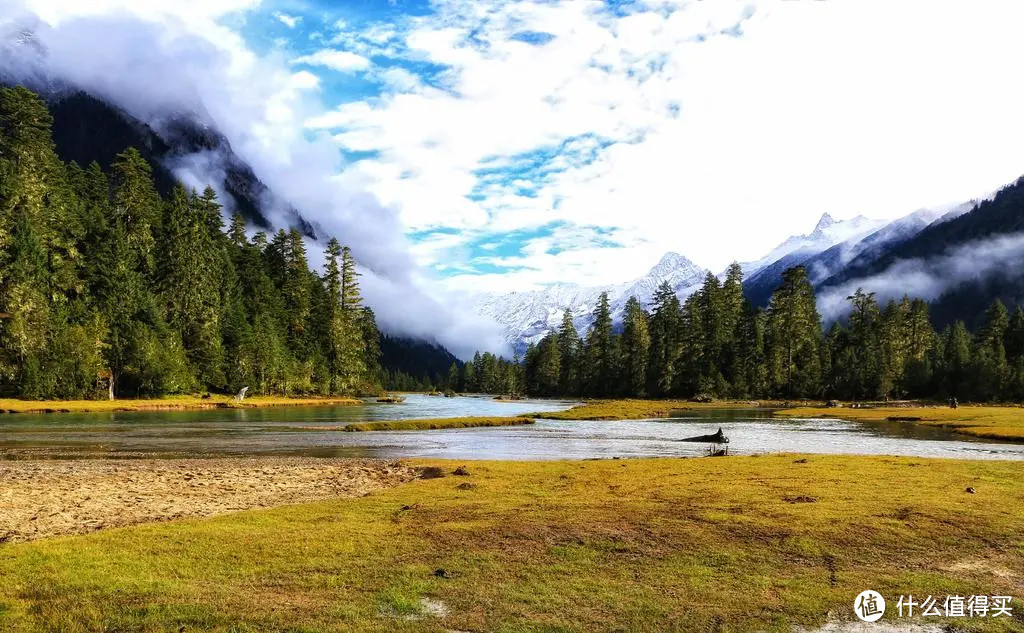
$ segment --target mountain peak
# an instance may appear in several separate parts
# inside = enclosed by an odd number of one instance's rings
[[[830,227],[836,223],[836,220],[826,211],[821,217],[815,227],[814,232],[818,232],[826,229]]]
[[[683,274],[687,274],[694,270],[700,270],[700,268],[687,258],[675,252],[666,252],[660,260],[646,275],[647,278],[663,278]]]

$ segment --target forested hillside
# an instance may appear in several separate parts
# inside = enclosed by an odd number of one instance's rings
[[[823,294],[832,288],[849,287],[875,276],[883,276],[886,283],[900,284],[904,281],[898,269],[911,263],[934,278],[946,281],[943,292],[931,302],[933,319],[942,327],[961,319],[973,328],[984,327],[984,309],[997,299],[1008,305],[1024,304],[1024,275],[1020,274],[1024,253],[1018,242],[1024,229],[1024,177],[998,191],[993,197],[979,203],[969,212],[947,221],[933,224],[911,238],[894,244],[883,254],[872,258],[856,260],[818,287]],[[913,282],[912,276],[906,276],[909,284]]]
[[[245,218],[236,214],[225,231],[219,202],[211,188],[200,194],[175,185],[166,197],[157,192],[152,167],[135,148],[119,153],[105,172],[96,162],[86,166],[59,160],[52,136],[53,119],[42,100],[25,88],[0,88],[0,394],[34,398],[149,396],[205,390],[235,390],[245,385],[258,394],[343,394],[372,388],[381,381],[379,336],[372,311],[361,303],[354,261],[348,249],[332,239],[323,272],[309,270],[303,238],[298,230],[247,238]]]
[[[519,387],[535,395],[765,398],[772,397],[871,399],[915,397],[985,401],[1021,401],[1024,397],[1024,312],[1018,305],[1011,315],[1002,303],[996,300],[978,317],[982,325],[972,335],[960,320],[938,332],[933,328],[927,302],[906,297],[881,306],[872,294],[858,290],[848,298],[851,311],[848,321],[823,332],[812,286],[803,267],[789,268],[765,309],[756,309],[743,297],[741,268],[734,263],[723,283],[709,273],[702,288],[681,304],[670,286],[660,288],[650,314],[635,299],[629,303],[622,332],[614,332],[605,295],[594,311],[594,325],[581,339],[568,313],[561,328],[527,351]]]

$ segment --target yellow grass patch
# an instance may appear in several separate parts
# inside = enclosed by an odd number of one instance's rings
[[[673,411],[686,410],[736,408],[751,408],[771,406],[771,403],[764,401],[721,401],[709,403],[700,403],[684,400],[616,399],[618,400],[590,400],[564,411],[535,413],[532,417],[548,419],[581,420],[613,420],[659,418],[668,417]]]
[[[978,406],[964,405],[954,409],[947,407],[896,407],[858,408],[840,407],[836,408],[802,407],[787,409],[775,412],[776,416],[793,417],[826,417],[858,421],[901,421],[929,426],[942,427],[964,434],[978,437],[1005,440],[1024,440],[1024,408],[1017,406]]]
[[[0,413],[75,413],[137,411],[158,411],[221,408],[253,408],[291,406],[329,406],[355,404],[361,404],[360,400],[340,397],[336,398],[305,397],[261,396],[248,397],[241,402],[236,402],[233,396],[211,395],[208,399],[197,396],[176,396],[164,398],[144,399],[40,401],[13,399],[0,399]]]
[[[523,417],[461,417],[455,418],[413,419],[356,423],[333,427],[326,427],[326,429],[346,431],[384,431],[407,430],[433,430],[458,428],[481,427],[508,426],[534,424],[534,419]],[[310,430],[325,430],[325,427],[307,427]]]

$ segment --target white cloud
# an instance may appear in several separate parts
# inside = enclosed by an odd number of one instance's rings
[[[295,28],[302,20],[302,16],[295,16],[284,13],[277,13],[275,16],[279,21],[289,28]]]
[[[894,217],[918,208],[967,199],[999,187],[1024,172],[1018,149],[1024,141],[1018,113],[1024,110],[1024,89],[1014,78],[1024,49],[1017,27],[1024,17],[1024,5],[991,1],[972,3],[791,2],[777,3],[648,2],[652,10],[621,16],[611,15],[597,2],[475,2],[450,0],[438,3],[438,15],[415,20],[397,54],[451,67],[439,86],[403,84],[375,101],[345,104],[332,113],[307,122],[313,128],[328,128],[345,147],[379,151],[379,157],[347,168],[401,213],[403,224],[414,229],[447,226],[487,234],[553,222],[616,227],[636,237],[621,248],[592,248],[526,256],[518,261],[536,272],[458,278],[453,285],[535,284],[556,281],[587,281],[607,272],[606,283],[641,275],[664,251],[675,250],[715,270],[734,259],[753,259],[790,234],[809,231],[823,211],[838,217]],[[499,186],[478,202],[465,198],[479,183],[474,173],[488,156],[518,154],[582,135],[593,135],[611,142],[591,164],[572,164],[547,179],[533,198]],[[522,30],[553,34],[552,41],[536,47],[511,37]]]
[[[347,51],[332,49],[323,49],[311,54],[298,57],[292,60],[292,64],[302,64],[325,67],[340,72],[352,72],[365,70],[369,68],[371,63],[368,59],[360,55]]]

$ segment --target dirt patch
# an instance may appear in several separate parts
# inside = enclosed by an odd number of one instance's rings
[[[340,497],[362,496],[374,490],[403,483],[416,477],[416,470],[401,463],[370,460],[263,457],[245,458],[140,460],[48,460],[0,461],[0,543],[24,541],[64,534],[85,533],[109,527],[180,518],[210,516],[228,512]]]

